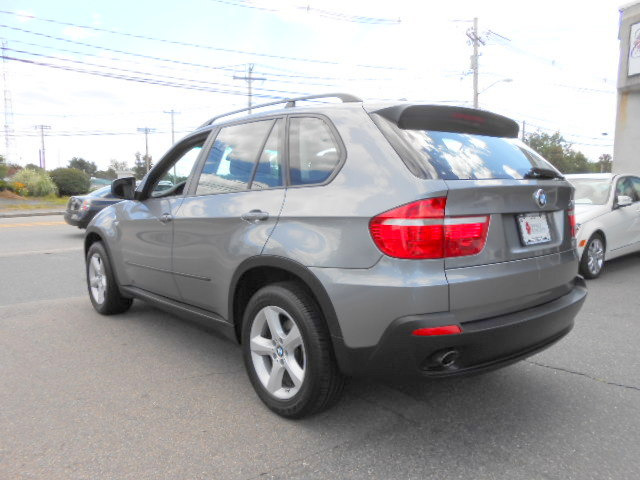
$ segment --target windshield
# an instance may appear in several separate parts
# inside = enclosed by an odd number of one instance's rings
[[[402,129],[377,114],[375,120],[394,147],[401,143],[402,152],[398,152],[405,161],[419,164],[420,169],[426,172],[428,177],[448,180],[469,179],[524,179],[532,168],[548,169],[557,173],[557,169],[524,143],[516,139],[472,134],[435,131]]]
[[[575,204],[584,204],[603,205],[608,201],[611,184],[611,179],[587,179],[569,178],[570,183],[575,187],[574,200]]]

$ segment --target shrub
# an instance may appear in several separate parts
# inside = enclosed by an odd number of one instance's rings
[[[5,191],[3,190],[7,189],[8,183],[0,177],[0,191]]]
[[[16,173],[12,179],[14,192],[20,195],[44,196],[56,194],[57,190],[56,186],[46,171],[38,171],[26,168]]]
[[[51,177],[58,189],[59,195],[75,195],[87,193],[90,187],[90,177],[83,171],[73,168],[59,168],[50,172]]]
[[[12,182],[10,185],[10,190],[11,190],[18,195],[22,196],[26,196],[30,193],[29,192],[25,184],[20,182]]]

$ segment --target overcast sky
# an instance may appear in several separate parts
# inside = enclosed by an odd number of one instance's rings
[[[105,169],[112,158],[132,164],[137,151],[145,153],[144,135],[136,130],[142,127],[156,129],[149,137],[149,152],[157,161],[171,144],[171,115],[163,112],[175,109],[176,140],[216,114],[246,105],[247,83],[233,77],[245,75],[248,62],[255,64],[254,76],[267,79],[254,82],[254,104],[293,95],[344,91],[369,99],[393,99],[472,106],[471,48],[466,33],[476,16],[485,45],[481,48],[480,73],[480,107],[512,117],[519,122],[526,121],[526,131],[560,132],[594,162],[601,153],[612,153],[616,103],[619,1],[603,0],[596,2],[572,1],[414,1],[196,0],[173,2],[112,0],[108,2],[4,0],[0,7],[0,36],[6,42],[4,70],[12,104],[14,134],[9,152],[10,162],[37,164],[41,138],[35,125],[49,125],[45,138],[47,169],[65,165],[73,157],[82,157]],[[4,131],[0,151],[5,152]]]

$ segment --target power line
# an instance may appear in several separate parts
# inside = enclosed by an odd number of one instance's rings
[[[271,54],[236,49],[226,48],[181,41],[160,38],[113,30],[92,26],[60,21],[52,19],[32,16],[30,18],[40,21],[59,25],[68,26],[104,33],[139,39],[159,42],[167,44],[175,45],[229,53],[258,56],[262,57],[294,61],[333,65],[341,65],[344,63],[328,60],[323,60]],[[403,68],[375,65],[359,64],[352,64],[357,67],[387,70],[406,70]],[[0,14],[24,17],[24,15],[14,12],[4,10],[0,10]]]
[[[395,25],[401,23],[401,19],[395,19],[372,17],[353,15],[349,15],[339,12],[317,9],[307,6],[294,6],[293,8],[304,12],[338,20],[356,23],[376,25]],[[242,2],[236,2],[228,0],[209,0],[218,3],[233,6],[265,11],[272,13],[277,13],[285,10],[257,6]]]
[[[244,93],[234,90],[220,90],[218,87],[233,89],[234,85],[216,82],[211,82],[183,77],[177,77],[164,75],[159,78],[132,76],[128,74],[141,75],[147,75],[147,72],[113,67],[70,59],[63,58],[14,49],[6,49],[16,53],[30,55],[47,59],[68,62],[85,66],[101,68],[118,72],[124,72],[126,75],[101,71],[87,70],[60,65],[33,61],[22,58],[3,56],[7,59],[42,66],[106,77],[165,86],[171,86],[180,88],[221,93],[226,93],[236,95],[244,95]],[[291,95],[307,95],[309,92],[296,92],[268,89],[260,87],[260,91],[269,93]],[[253,94],[265,98],[280,98],[280,96],[276,96],[264,94]],[[208,86],[217,87],[212,88]]]

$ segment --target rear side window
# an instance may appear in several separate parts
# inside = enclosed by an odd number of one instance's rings
[[[635,197],[634,201],[640,201],[640,178],[636,177],[631,177],[630,179],[632,184],[633,184],[634,189]]]
[[[382,117],[376,116],[375,121],[414,174],[417,166],[424,172],[424,178],[435,177],[447,180],[468,179],[521,179],[534,167],[556,170],[553,166],[525,144],[516,139],[461,133],[422,130],[402,129]],[[399,143],[403,149],[398,148]]]
[[[251,186],[251,190],[256,190],[283,186],[283,171],[281,159],[282,157],[282,144],[284,129],[284,121],[279,118],[274,125],[262,151],[254,177]]]
[[[222,128],[212,146],[199,179],[195,195],[201,195],[233,192],[246,190],[251,179],[256,161],[268,133],[274,121],[270,120],[230,126]]]
[[[340,161],[340,148],[330,128],[322,119],[314,117],[294,117],[290,119],[289,138],[290,185],[302,185],[323,183],[328,179],[337,167]]]

